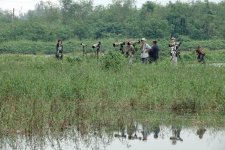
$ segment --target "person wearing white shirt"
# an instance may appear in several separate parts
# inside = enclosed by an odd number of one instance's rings
[[[141,41],[141,59],[142,63],[147,63],[149,59],[149,52],[151,48],[152,47],[148,45],[145,38],[142,38]]]

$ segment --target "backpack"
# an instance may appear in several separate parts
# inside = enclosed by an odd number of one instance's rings
[[[63,49],[62,46],[59,46],[58,49],[59,52],[62,52]]]

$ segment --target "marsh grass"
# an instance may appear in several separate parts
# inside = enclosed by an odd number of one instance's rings
[[[133,115],[129,116],[128,114],[133,114],[138,117],[139,112],[160,112],[181,114],[185,114],[218,113],[224,115],[225,111],[224,107],[225,103],[225,69],[221,67],[216,67],[198,64],[194,66],[186,64],[180,64],[176,66],[169,64],[165,61],[161,61],[157,64],[149,64],[145,65],[138,63],[131,65],[124,65],[118,70],[102,68],[101,61],[97,60],[93,57],[87,58],[83,58],[78,61],[67,61],[66,57],[63,61],[58,61],[53,57],[26,55],[0,55],[0,102],[1,130],[4,134],[17,133],[32,135],[33,133],[44,134],[50,129],[53,132],[63,131],[76,122],[81,122],[84,124],[88,124],[92,122],[100,122],[103,124],[109,124],[117,120],[121,120],[121,115],[123,114],[122,120],[133,117]]]

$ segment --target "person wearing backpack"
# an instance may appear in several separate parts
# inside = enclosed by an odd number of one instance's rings
[[[56,58],[59,59],[63,59],[63,49],[62,40],[58,40],[56,46]]]

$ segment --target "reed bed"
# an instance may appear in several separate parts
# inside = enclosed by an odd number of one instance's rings
[[[96,122],[106,123],[120,120],[123,113],[123,118],[131,118],[134,116],[142,116],[139,114],[151,113],[155,112],[169,114],[191,114],[195,116],[199,114],[219,114],[223,116],[225,113],[225,68],[207,65],[182,63],[175,66],[165,61],[161,61],[156,64],[147,64],[135,63],[130,66],[127,62],[117,70],[104,68],[101,59],[97,60],[93,57],[86,57],[70,61],[66,58],[62,61],[58,61],[53,57],[30,55],[0,55],[0,100],[1,132],[8,133],[14,133],[21,132],[27,135],[35,133],[44,134],[46,128],[55,131],[60,131],[76,122],[80,120],[85,123]]]

